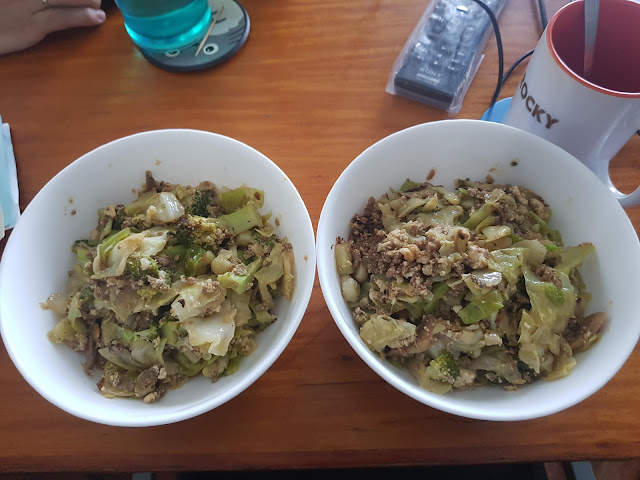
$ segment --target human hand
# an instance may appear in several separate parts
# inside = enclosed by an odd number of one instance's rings
[[[25,49],[39,42],[48,34],[52,32],[69,28],[100,25],[104,22],[106,16],[104,11],[99,9],[101,0],[0,0],[0,55]]]

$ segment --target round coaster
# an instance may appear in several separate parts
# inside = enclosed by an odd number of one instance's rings
[[[510,105],[512,97],[509,97],[496,102],[493,106],[486,110],[481,119],[482,120],[488,121],[496,123],[503,123],[503,119]]]
[[[194,44],[182,50],[175,50],[162,53],[141,50],[146,59],[155,65],[166,70],[182,72],[195,71],[213,67],[227,60],[241,48],[247,39],[250,29],[250,23],[248,15],[244,7],[235,0],[209,0],[214,20],[222,7],[222,12],[217,19],[214,27],[208,36],[199,54],[196,56],[201,41]]]

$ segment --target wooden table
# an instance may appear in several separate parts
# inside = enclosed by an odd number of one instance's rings
[[[102,28],[57,34],[31,50],[0,58],[0,115],[11,124],[23,209],[50,178],[80,155],[111,140],[145,130],[178,127],[200,129],[233,136],[273,158],[299,188],[316,226],[324,199],[341,171],[366,147],[393,132],[420,123],[448,118],[446,113],[384,93],[391,66],[426,5],[427,0],[290,0],[286,1],[242,0],[251,17],[251,33],[245,46],[231,60],[216,69],[194,74],[171,74],[150,65],[130,43],[117,10],[110,10]],[[141,429],[100,426],[71,416],[45,401],[20,376],[4,350],[0,351],[0,471],[109,470],[134,471],[407,465],[640,457],[640,352],[638,348],[614,379],[596,394],[576,406],[547,418],[511,423],[477,421],[446,414],[413,401],[383,381],[360,360],[335,327],[317,283],[306,316],[289,346],[269,371],[235,400],[199,417],[173,425]],[[535,0],[512,0],[500,19],[507,66],[536,43],[541,32]],[[495,40],[489,39],[487,55],[465,99],[459,118],[479,118],[487,107],[497,76]],[[640,183],[640,139],[633,139],[613,163],[612,174],[619,187],[627,192]],[[511,95],[524,69],[520,66],[502,94]],[[640,228],[640,208],[627,210],[635,226]],[[546,0],[548,13],[553,14],[565,1]]]

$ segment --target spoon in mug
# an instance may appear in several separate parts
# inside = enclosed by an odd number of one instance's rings
[[[583,76],[586,80],[591,76],[593,65],[596,39],[597,34],[600,0],[584,0],[584,7],[585,29],[584,71],[583,69]]]

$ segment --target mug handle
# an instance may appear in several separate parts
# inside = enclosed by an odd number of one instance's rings
[[[640,205],[640,186],[633,192],[629,194],[625,194],[617,189],[612,182],[609,175],[609,162],[598,162],[599,167],[594,170],[596,174],[618,201],[623,208]],[[638,131],[640,131],[640,121],[638,121]],[[637,133],[634,130],[634,135]]]
[[[619,202],[623,208],[635,206],[640,204],[640,186],[633,192],[629,194],[625,194],[619,191],[612,183],[607,172],[607,181],[605,182],[607,186]]]

